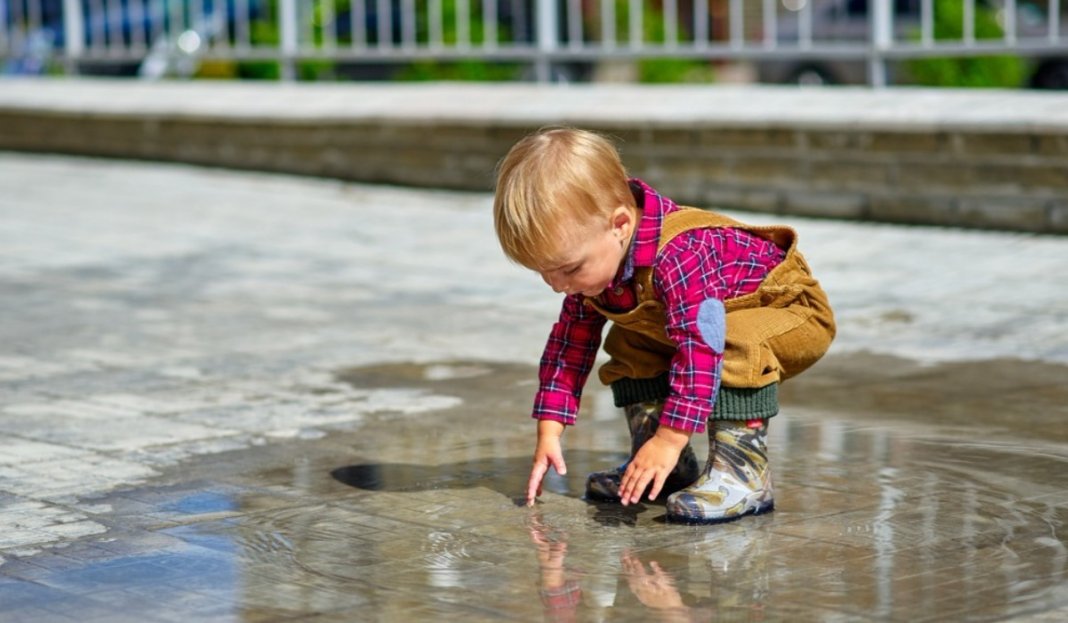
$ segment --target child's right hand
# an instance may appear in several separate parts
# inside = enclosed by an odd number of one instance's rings
[[[564,429],[564,424],[551,420],[539,420],[538,425],[538,438],[531,471],[527,487],[527,506],[533,506],[537,496],[542,494],[542,482],[551,465],[560,475],[566,475],[567,469],[562,454],[560,439]]]

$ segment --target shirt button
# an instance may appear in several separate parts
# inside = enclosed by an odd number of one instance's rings
[[[622,287],[616,286],[618,287],[614,288],[613,292],[616,296],[620,296],[622,295],[624,291]]]

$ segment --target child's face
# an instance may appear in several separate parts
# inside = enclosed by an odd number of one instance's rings
[[[565,246],[567,250],[559,264],[539,272],[546,283],[556,291],[570,295],[580,293],[591,298],[601,294],[615,277],[624,259],[635,219],[629,210],[620,207],[609,220],[599,218],[577,224],[570,228],[570,234]]]

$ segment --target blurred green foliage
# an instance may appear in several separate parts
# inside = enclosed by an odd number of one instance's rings
[[[464,60],[455,62],[435,61],[419,61],[401,67],[396,76],[398,80],[417,81],[433,81],[437,80],[460,81],[509,81],[517,79],[521,72],[521,68],[513,63],[493,63],[485,61],[471,60]]]
[[[642,83],[711,83],[715,81],[715,71],[708,61],[674,58],[658,58],[639,61],[638,68],[638,81]]]
[[[951,87],[991,87],[1014,88],[1023,85],[1026,75],[1026,66],[1021,58],[1010,56],[984,56],[980,57],[914,59],[906,64],[908,72],[917,84],[928,86]],[[936,40],[962,41],[963,37],[964,6],[960,0],[936,0],[934,7],[934,36]],[[999,23],[994,9],[977,2],[975,6],[975,40],[1003,38],[1003,30]]]
[[[715,77],[711,64],[705,60],[665,57],[661,58],[642,59],[637,62],[637,78],[639,82],[648,83],[713,82]],[[642,39],[644,43],[664,43],[666,39],[665,28],[666,24],[662,10],[663,3],[652,0],[643,0]],[[615,21],[617,44],[626,45],[627,41],[630,16],[630,2],[626,0],[616,0]],[[692,40],[692,35],[680,29],[678,35],[680,42]]]
[[[519,79],[531,70],[523,63],[463,59],[459,60],[421,60],[391,65],[390,73],[395,79],[414,81],[448,80],[459,81],[507,81]],[[707,60],[676,58],[654,58],[635,61],[637,81],[649,83],[714,82],[714,70]],[[323,12],[323,0],[301,0],[312,3],[308,28],[316,46],[323,45],[325,29],[336,29],[339,16],[347,16],[352,0],[334,0],[332,13]],[[253,46],[277,47],[280,43],[277,21],[279,0],[265,0],[260,17],[250,23],[250,41]],[[644,0],[641,36],[644,43],[663,43],[665,39],[665,23],[661,4],[656,0]],[[281,75],[281,64],[276,61],[243,61],[234,64],[232,71],[235,76],[247,79],[278,80]],[[338,61],[303,60],[296,63],[299,80],[333,80],[342,72]],[[440,35],[443,45],[452,46],[459,41],[458,0],[440,0],[442,23]],[[629,0],[614,0],[616,5],[615,18],[616,42],[619,47],[627,45],[629,34],[628,28],[631,5]],[[472,2],[467,20],[470,43],[474,46],[481,46],[486,38],[479,2]],[[423,45],[430,40],[429,0],[415,0],[417,10],[416,39]],[[598,40],[604,35],[599,32],[599,16],[585,21],[584,30],[591,39]],[[496,29],[497,40],[503,43],[512,41],[513,35],[506,23],[499,23]],[[366,33],[367,43],[372,46],[377,44],[378,30],[368,25]],[[351,33],[336,37],[338,46],[352,45]],[[680,41],[690,40],[693,36],[680,29]],[[374,0],[367,0],[366,6],[373,6]]]
[[[419,61],[403,66],[397,74],[397,79],[415,81],[448,80],[453,81],[506,81],[518,79],[522,69],[518,64],[467,59],[456,61],[439,61],[431,60]],[[456,0],[441,0],[442,26],[441,37],[444,44],[450,46],[455,45],[459,40],[458,4]],[[470,44],[481,47],[485,41],[485,24],[477,3],[472,3],[467,20]],[[417,0],[417,8],[416,40],[430,41],[429,11],[425,10],[426,0]],[[498,24],[496,38],[498,42],[508,42],[511,38],[510,31],[504,24]]]
[[[237,64],[236,72],[238,77],[246,79],[277,80],[281,78],[281,68],[280,63],[273,61],[242,61]],[[249,26],[250,39],[252,46],[263,45],[277,46],[279,42],[278,29],[274,21],[261,18],[251,22]],[[277,9],[275,0],[271,0],[268,15],[275,15]]]
[[[264,0],[263,10],[259,18],[250,22],[250,43],[254,46],[268,46],[277,48],[280,43],[278,20],[278,0]],[[249,79],[278,80],[281,76],[281,64],[276,61],[244,61],[237,63],[236,74],[239,78]],[[296,63],[297,79],[302,80],[328,80],[334,78],[335,62],[326,60],[301,60]],[[313,39],[316,45],[321,45],[323,41],[323,20],[322,1],[314,0],[311,17],[312,21],[311,26]],[[340,0],[337,4],[340,10],[348,10],[349,0]]]

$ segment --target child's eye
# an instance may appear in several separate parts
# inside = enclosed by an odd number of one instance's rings
[[[582,264],[579,264],[565,270],[565,274],[568,275],[572,275],[576,273],[582,268]]]

